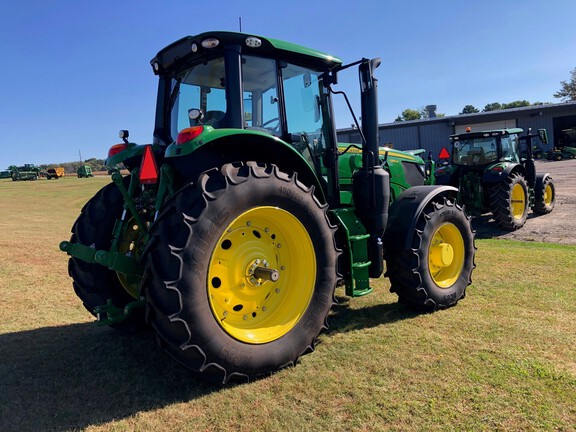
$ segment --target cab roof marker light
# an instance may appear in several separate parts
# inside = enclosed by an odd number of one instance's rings
[[[219,44],[219,40],[216,38],[206,38],[208,39],[204,39],[201,43],[202,47],[209,49],[214,48],[216,48]]]
[[[259,48],[262,44],[262,40],[256,37],[247,37],[245,41],[246,46],[250,47],[251,48]]]

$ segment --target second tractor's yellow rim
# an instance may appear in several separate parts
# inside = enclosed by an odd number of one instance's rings
[[[545,205],[549,206],[552,202],[553,198],[553,192],[552,188],[550,184],[547,184],[544,191],[544,201]]]
[[[438,286],[442,288],[448,288],[456,282],[462,271],[465,260],[465,250],[463,238],[458,228],[453,223],[443,223],[435,232],[432,238],[429,249],[429,269],[431,277]]]
[[[306,311],[313,295],[316,277],[316,256],[310,235],[301,222],[289,212],[276,207],[262,206],[245,211],[227,227],[219,239],[209,261],[207,287],[212,313],[221,326],[229,335],[242,342],[253,344],[262,344],[276,340],[290,331],[298,322]]]
[[[526,198],[525,194],[524,189],[521,184],[517,183],[513,187],[511,194],[511,212],[514,219],[521,219],[524,214],[526,206]]]

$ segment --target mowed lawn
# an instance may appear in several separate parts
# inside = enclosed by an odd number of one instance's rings
[[[576,428],[576,247],[500,240],[477,240],[477,267],[466,297],[454,308],[432,314],[417,314],[398,304],[385,278],[375,281],[375,293],[362,298],[348,299],[338,289],[339,304],[333,309],[328,332],[323,334],[315,352],[303,357],[299,365],[253,383],[219,388],[202,383],[162,352],[150,333],[127,335],[95,324],[74,293],[67,271],[67,256],[58,249],[59,241],[69,239],[70,229],[83,204],[110,179],[69,177],[59,180],[28,182],[0,181],[0,431],[270,431],[304,431],[551,430],[570,431]]]

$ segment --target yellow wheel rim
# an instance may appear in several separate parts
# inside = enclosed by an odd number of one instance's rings
[[[521,219],[524,214],[526,206],[526,197],[524,191],[524,189],[521,184],[518,183],[513,186],[511,193],[511,212],[514,219]]]
[[[262,206],[244,212],[229,225],[218,241],[209,262],[207,285],[210,304],[213,315],[228,334],[238,340],[246,343],[261,344],[273,341],[288,333],[299,321],[307,309],[313,294],[316,277],[316,259],[313,245],[307,230],[297,218],[287,211],[274,207]]]
[[[127,223],[118,249],[120,254],[125,255],[133,255],[139,262],[141,252],[143,249],[143,244],[140,243],[143,241],[142,231],[132,218]],[[117,277],[125,291],[137,300],[139,294],[140,277],[123,273],[117,272]]]
[[[553,193],[552,188],[550,185],[551,184],[547,184],[544,191],[544,202],[546,206],[547,206],[551,205],[553,197]]]
[[[462,271],[465,259],[465,250],[463,238],[458,228],[453,223],[445,223],[436,230],[433,236],[429,249],[429,269],[431,277],[438,286],[442,288],[448,288],[456,282]]]

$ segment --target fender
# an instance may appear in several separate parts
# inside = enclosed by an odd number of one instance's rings
[[[482,177],[482,183],[496,183],[506,178],[510,175],[512,171],[518,171],[522,173],[525,178],[526,176],[526,172],[524,168],[521,164],[516,163],[502,162],[497,163],[487,167]]]
[[[550,175],[549,173],[538,173],[536,176],[535,185],[535,189],[537,190],[542,188],[542,185],[545,179],[546,179],[551,176]]]
[[[299,180],[309,187],[315,187],[314,195],[324,204],[327,200],[324,194],[326,187],[323,179],[319,178],[310,162],[306,159],[292,146],[279,138],[260,131],[239,129],[214,129],[209,126],[204,126],[204,131],[193,140],[180,144],[173,143],[166,149],[165,158],[168,159],[180,181],[189,181],[210,167],[218,167],[228,163],[243,161],[251,161],[275,164],[285,173],[296,172]]]
[[[439,195],[452,193],[455,197],[459,189],[451,186],[429,186],[425,185],[412,187],[404,191],[391,205],[389,211],[389,218],[383,241],[385,249],[392,245],[396,248],[407,250],[411,248],[411,242],[412,236],[421,213],[426,205],[433,199]]]

